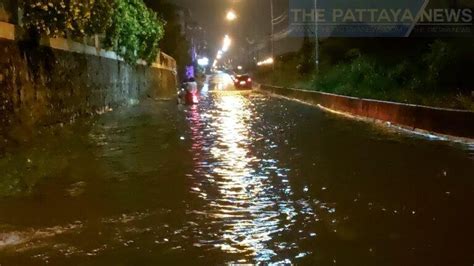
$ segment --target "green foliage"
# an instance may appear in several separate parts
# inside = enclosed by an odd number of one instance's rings
[[[51,37],[62,37],[70,35],[75,36],[80,36],[91,35],[105,32],[105,29],[110,25],[111,17],[111,11],[112,7],[109,1],[104,0],[27,0],[24,3],[25,17],[24,21],[27,27],[36,31],[40,34],[44,34]]]
[[[106,36],[105,45],[114,50],[128,62],[133,63],[140,59],[142,59],[148,62],[153,62],[159,52],[158,44],[164,34],[164,22],[156,17],[157,15],[146,7],[142,0],[116,0],[116,5],[114,10],[112,24],[107,31]]]
[[[305,34],[302,46],[299,52],[299,61],[298,70],[301,75],[305,75],[310,73],[315,70],[316,65],[315,62],[315,42],[312,42],[309,37],[307,32]]]
[[[427,68],[426,78],[427,82],[430,86],[435,87],[439,81],[441,72],[448,66],[450,61],[453,57],[454,53],[450,45],[447,43],[440,40],[436,40],[435,42],[430,45],[430,51],[423,56],[423,61]]]
[[[113,50],[127,62],[134,65],[141,58],[149,63],[155,60],[159,52],[159,42],[164,34],[164,22],[152,11],[147,8],[142,0],[29,0],[25,0],[24,4],[25,16],[24,20],[26,27],[49,37],[86,36],[106,33],[105,46]]]
[[[24,22],[27,28],[34,30],[39,33],[54,37],[61,36],[65,36],[71,19],[69,12],[69,8],[67,4],[64,0],[25,0],[23,8],[25,13]]]
[[[256,78],[263,82],[283,86],[317,90],[344,95],[367,98],[433,106],[474,110],[474,98],[473,93],[474,79],[471,73],[474,66],[474,45],[471,39],[467,38],[433,39],[424,38],[416,39],[403,38],[397,39],[377,39],[361,38],[345,39],[332,38],[321,41],[321,56],[320,73],[316,75],[313,70],[310,74],[299,71],[291,71],[291,61],[282,64],[278,58],[274,72],[271,68],[266,71],[259,67]],[[299,62],[304,58],[305,51],[311,51],[308,43],[293,58]]]
[[[114,6],[114,2],[109,0],[95,0],[92,6],[90,19],[88,24],[86,25],[85,30],[87,35],[101,34],[105,34],[108,28],[111,26]]]
[[[450,74],[446,72],[446,67],[452,59],[449,59],[441,53],[449,53],[448,48],[443,44],[435,42],[430,48],[429,52],[421,56],[423,58],[419,64],[410,61],[406,59],[395,65],[387,64],[366,56],[360,56],[347,63],[342,63],[335,66],[318,77],[313,81],[312,89],[333,93],[357,97],[433,106],[474,110],[474,102],[472,96],[456,89],[446,90],[441,90],[439,80],[442,77]],[[445,70],[444,74],[440,75],[443,69]]]
[[[387,72],[383,70],[376,64],[375,60],[365,57],[358,57],[349,64],[341,64],[336,66],[330,71],[316,79],[315,84],[318,89],[323,91],[359,97],[367,97],[377,95],[378,98],[386,98],[387,94],[387,91],[394,87],[392,80],[388,77]]]

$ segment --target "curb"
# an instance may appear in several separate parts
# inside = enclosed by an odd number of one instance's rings
[[[447,109],[374,100],[350,97],[314,91],[292,89],[261,84],[258,90],[287,98],[291,100],[295,100],[318,107],[323,110],[357,119],[373,122],[385,124],[425,135],[436,136],[442,139],[447,139],[467,143],[474,143],[474,112],[461,110]]]

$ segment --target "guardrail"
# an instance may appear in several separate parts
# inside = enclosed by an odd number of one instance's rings
[[[320,106],[326,109],[359,117],[368,118],[380,121],[388,122],[412,130],[428,131],[429,132],[449,136],[474,140],[474,112],[469,111],[448,109],[406,104],[350,97],[314,91],[291,89],[266,85],[260,85],[261,90],[311,104]]]

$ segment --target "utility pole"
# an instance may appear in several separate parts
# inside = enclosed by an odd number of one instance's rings
[[[314,13],[315,23],[315,54],[316,72],[319,73],[319,56],[320,58],[319,51],[319,25],[317,8],[318,4],[318,0],[314,0],[314,9],[315,15]]]
[[[271,12],[271,55],[273,59],[275,59],[274,56],[274,11],[273,0],[270,0]],[[275,63],[274,65],[273,63],[273,71],[275,67],[274,68]]]

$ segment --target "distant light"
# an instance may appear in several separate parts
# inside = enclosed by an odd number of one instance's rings
[[[233,21],[237,19],[237,17],[236,13],[232,10],[231,10],[227,12],[226,19],[229,21]]]
[[[244,68],[241,66],[236,67],[239,69],[237,70],[242,70]]]
[[[231,38],[227,35],[225,35],[223,43],[223,47],[222,50],[223,52],[227,52],[228,51],[230,47],[232,42]]]
[[[274,59],[271,57],[269,58],[268,58],[265,60],[261,61],[256,64],[259,66],[266,65],[270,65],[274,63]]]
[[[198,59],[198,65],[203,66],[208,66],[209,64],[209,59],[206,57]]]

